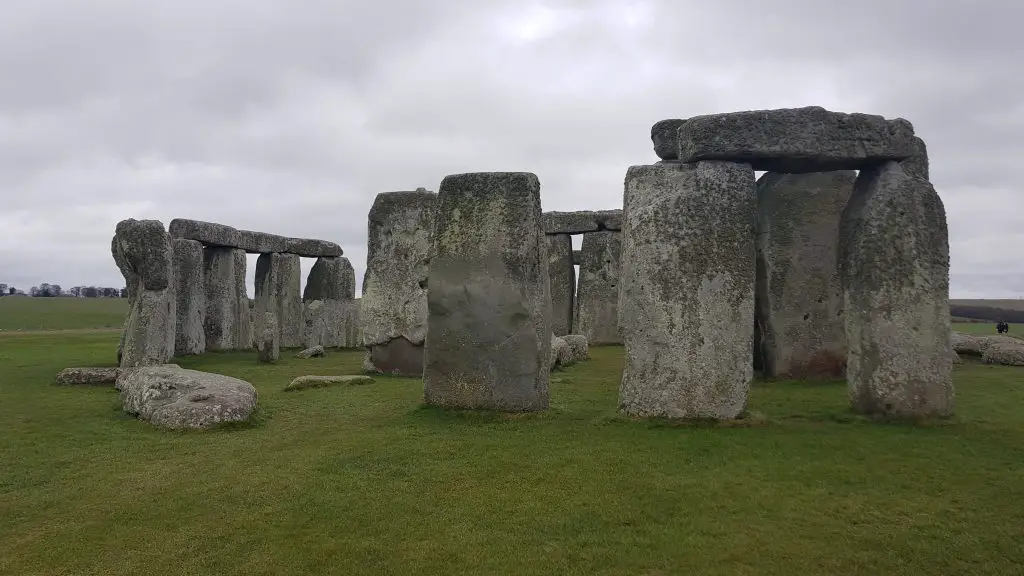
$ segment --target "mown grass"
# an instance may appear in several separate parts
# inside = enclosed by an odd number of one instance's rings
[[[997,335],[996,323],[975,323],[953,323],[951,328],[955,331],[967,334],[984,335]],[[1024,324],[1018,324],[1010,323],[1008,335],[1024,338]]]
[[[123,324],[128,308],[128,300],[117,298],[36,298],[20,296],[0,296],[0,331],[27,331],[83,329],[119,329]]]
[[[747,424],[716,427],[633,421],[615,413],[622,348],[595,347],[591,361],[554,374],[551,409],[543,414],[511,416],[423,408],[420,381],[379,377],[374,384],[283,392],[290,379],[303,374],[356,374],[362,361],[359,352],[333,352],[321,359],[299,360],[284,352],[280,365],[258,365],[253,353],[223,353],[179,360],[182,366],[233,375],[251,381],[260,392],[260,414],[253,425],[202,433],[167,433],[120,413],[115,390],[52,386],[55,373],[70,365],[112,365],[117,334],[11,335],[0,340],[0,574],[46,574],[758,574],[1021,574],[1024,560],[1024,370],[970,363],[956,367],[958,414],[951,422],[919,425],[870,422],[847,412],[844,383],[771,382],[754,385]]]

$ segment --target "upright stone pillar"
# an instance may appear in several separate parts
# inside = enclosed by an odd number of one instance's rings
[[[205,299],[206,303],[204,325],[206,348],[212,351],[221,351],[245,349],[250,348],[251,340],[249,334],[248,303],[245,290],[245,252],[239,249],[224,247],[206,247],[204,251],[204,271]]]
[[[176,301],[176,317],[175,356],[203,354],[206,348],[204,325],[206,299],[203,272],[203,245],[197,241],[178,238],[171,239],[173,255],[173,275],[175,283]]]
[[[428,300],[429,317],[424,360],[424,394],[427,404],[451,408],[520,411],[544,410],[548,407],[551,336],[550,312],[551,306],[547,243],[543,240],[539,181],[533,173],[463,173],[445,177],[440,186],[434,232]]]
[[[618,324],[618,301],[621,243],[621,232],[603,231],[583,234],[578,292],[576,300],[577,311],[574,323],[573,333],[585,335],[591,345],[610,344],[621,344],[622,340]]]
[[[573,260],[573,252],[571,235],[565,234],[555,234],[546,236],[552,307],[551,325],[554,335],[561,336],[571,333],[573,326],[573,318],[575,307],[576,276]]]
[[[625,364],[620,390],[620,408],[627,414],[646,417],[731,419],[744,411],[752,375],[755,278],[754,230],[756,209],[754,173],[750,165],[703,160],[695,164],[632,166],[626,176],[620,278],[619,321],[625,346]]]
[[[837,266],[840,218],[852,192],[856,175],[853,171],[796,174],[765,173],[758,181],[757,286],[757,315],[761,346],[759,353],[765,376],[779,378],[836,378],[845,376],[847,350],[841,287]]]
[[[173,355],[175,346],[176,314],[173,255],[169,236],[160,221],[127,219],[118,223],[112,245],[113,257],[129,286],[130,306],[119,347],[119,366],[126,368],[167,363]]]
[[[839,263],[844,297],[844,317],[849,348],[847,374],[848,390],[853,409],[863,413],[902,417],[947,416],[954,412],[949,297],[949,257],[947,221],[942,201],[928,180],[907,174],[897,162],[887,162],[879,166],[861,171],[841,222]],[[922,174],[919,164],[911,173]]]
[[[302,347],[304,322],[301,286],[301,260],[299,255],[282,253],[279,258],[279,270],[277,275],[278,285],[278,321],[280,332],[280,348],[297,348]]]
[[[438,195],[421,188],[415,191],[390,192],[378,194],[368,216],[368,243],[367,268],[363,283],[360,316],[364,344],[368,349],[368,364],[373,370],[384,373],[416,377],[421,377],[423,372],[423,346],[426,333],[430,237],[434,221],[434,209]]]
[[[346,304],[354,300],[355,279],[354,270],[348,259],[344,257],[320,257],[310,270],[303,295],[305,319],[304,348],[319,345],[327,347],[349,347],[347,340],[349,318],[346,312]]]
[[[257,261],[254,280],[255,295],[254,302],[252,332],[258,348],[262,346],[266,336],[267,327],[272,325],[273,329],[280,335],[280,328],[278,320],[279,310],[279,278],[281,253],[264,253],[259,255]],[[276,341],[280,346],[280,337]]]

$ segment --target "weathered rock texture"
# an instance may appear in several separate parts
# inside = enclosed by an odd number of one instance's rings
[[[576,277],[573,261],[572,239],[570,235],[548,235],[546,239],[552,308],[551,323],[553,333],[557,336],[568,334],[572,330],[575,305]]]
[[[303,309],[301,285],[301,265],[300,256],[293,254],[280,254],[278,276],[278,312],[277,319],[280,331],[280,347],[285,348],[303,347]]]
[[[161,222],[154,220],[140,220],[129,219],[118,222],[112,246],[113,256],[129,287],[129,310],[119,347],[118,360],[121,367],[131,367],[166,363],[173,355],[175,344],[176,320],[176,306],[173,281],[173,256],[170,239]]]
[[[73,367],[67,368],[58,373],[55,380],[58,385],[80,386],[85,385],[102,385],[113,386],[119,374],[120,369],[115,367]]]
[[[756,204],[754,174],[749,165],[720,162],[701,162],[690,165],[631,166],[625,180],[625,211],[620,274],[619,323],[625,346],[625,363],[620,392],[620,408],[628,414],[649,417],[730,419],[743,412],[752,376],[755,276],[755,237]]]
[[[258,361],[261,363],[275,363],[279,360],[280,354],[280,332],[277,321],[276,313],[272,311],[268,311],[260,314],[261,319],[257,343]]]
[[[651,132],[651,137],[656,155],[663,160],[676,160],[679,154],[678,135],[679,128],[687,121],[683,119],[667,119],[656,122],[652,127]]]
[[[912,125],[904,119],[888,120],[879,115],[834,113],[819,106],[789,109],[758,110],[699,116],[689,119],[678,128],[679,161],[717,160],[750,163],[754,169],[784,173],[820,172],[866,168],[888,160],[904,160],[914,155],[917,148]]]
[[[334,243],[321,240],[311,239],[293,238],[252,231],[236,229],[226,225],[187,219],[173,219],[170,224],[170,236],[177,238],[184,238],[198,241],[208,246],[214,246],[238,248],[250,253],[262,254],[269,253],[287,253],[305,257],[335,257],[343,255],[341,247]]]
[[[949,303],[949,258],[947,225],[943,203],[928,181],[907,176],[897,162],[890,162],[861,172],[841,222],[839,263],[844,295],[844,312],[849,349],[847,379],[852,408],[863,413],[913,417],[950,415],[954,409],[954,392],[952,383],[951,334]]]
[[[550,370],[554,370],[558,368],[566,367],[572,365],[574,362],[572,351],[568,343],[562,337],[552,336],[551,340],[550,363]]]
[[[305,389],[326,387],[337,385],[357,385],[370,384],[374,382],[374,378],[363,375],[322,376],[307,375],[297,377],[290,382],[284,389],[284,391],[293,391]]]
[[[430,264],[430,240],[434,223],[437,194],[421,189],[416,191],[390,192],[378,194],[368,216],[368,243],[367,268],[363,283],[360,316],[363,344],[369,348],[369,360],[377,370],[384,373],[420,377],[423,371],[423,346],[426,333],[427,311],[427,286]]]
[[[254,340],[259,350],[264,340],[266,326],[272,319],[275,330],[279,330],[277,319],[279,308],[279,280],[281,255],[276,253],[260,254],[257,260],[254,281],[255,296],[254,301],[252,330]],[[277,341],[280,342],[278,333]]]
[[[573,250],[572,254],[573,262],[574,265],[578,265],[581,263],[582,259],[582,255],[581,250]]]
[[[243,250],[223,247],[208,247],[203,250],[203,275],[205,299],[204,329],[206,345],[206,349],[214,351],[251,349],[250,320],[250,313],[245,283],[247,261]]]
[[[570,334],[561,337],[569,345],[574,362],[581,362],[589,359],[589,344],[587,339],[585,336],[577,334]]]
[[[914,136],[914,155],[899,163],[906,174],[913,177],[929,180],[929,161],[926,144],[921,138]]]
[[[541,224],[540,183],[535,175],[527,172],[450,174],[441,182],[432,247],[428,332],[424,361],[424,393],[427,404],[453,408],[529,411],[548,408],[551,338],[548,257]]]
[[[847,353],[842,291],[837,264],[840,220],[857,176],[852,170],[821,173],[793,174],[765,173],[758,181],[757,274],[757,319],[762,347],[758,354],[765,376],[803,379],[844,377]]]
[[[175,365],[161,365],[144,367],[121,371],[116,383],[124,411],[157,426],[173,429],[200,429],[227,422],[240,422],[248,420],[257,402],[257,393],[252,385],[244,381],[223,375],[183,369]]]
[[[1018,341],[1016,342],[996,342],[992,343],[986,347],[982,356],[982,361],[987,364],[997,364],[1013,366],[1024,366],[1024,342]]]
[[[965,334],[953,331],[951,334],[951,341],[952,349],[959,354],[970,356],[978,358],[983,358],[985,352],[989,346],[994,344],[1017,345],[1024,345],[1024,341],[1018,339],[1010,336],[1000,335],[975,335]]]
[[[354,338],[349,335],[353,333],[350,311],[355,291],[355,275],[353,267],[347,258],[319,258],[310,270],[303,295],[305,326],[303,334],[304,347],[318,346],[351,348],[357,346]]]
[[[618,300],[621,242],[621,232],[593,232],[584,234],[581,249],[581,260],[573,332],[584,335],[591,344],[617,344],[623,342],[618,325]]]
[[[323,346],[317,345],[303,350],[296,354],[296,358],[305,359],[316,357],[323,357],[325,354],[325,350]]]
[[[622,210],[602,210],[604,211],[547,212],[543,213],[543,226],[545,234],[580,234],[589,232],[609,230],[618,231],[622,229]]]
[[[174,354],[178,356],[202,354],[206,349],[206,340],[204,330],[204,322],[206,311],[206,299],[204,287],[203,246],[198,241],[176,238],[171,240],[173,255],[173,276],[175,284],[176,308],[176,329]]]

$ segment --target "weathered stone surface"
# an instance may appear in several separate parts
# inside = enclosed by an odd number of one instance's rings
[[[351,301],[342,302],[341,307],[341,317],[342,321],[339,334],[340,336],[339,347],[346,348],[360,348],[364,346],[361,325],[360,315],[362,300],[361,298],[357,298]]]
[[[264,312],[260,315],[261,321],[259,322],[260,330],[257,343],[258,361],[261,363],[275,363],[279,360],[280,354],[280,333],[275,312]]]
[[[651,132],[651,137],[656,155],[663,160],[674,160],[678,158],[679,151],[678,138],[679,127],[687,122],[683,119],[667,119],[656,122],[652,127]]]
[[[572,254],[573,262],[573,266],[580,265],[582,258],[582,254],[581,250],[573,250]]]
[[[172,264],[172,251],[169,237],[162,223],[157,220],[143,220],[127,219],[119,222],[116,226],[115,238],[119,245],[120,258],[115,258],[119,267],[127,266],[141,283],[141,290],[162,290],[171,286]]]
[[[430,263],[430,238],[433,227],[437,194],[422,190],[379,193],[368,215],[368,241],[367,268],[363,283],[360,316],[364,344],[371,349],[370,359],[381,372],[419,377],[423,372],[422,348],[426,334],[427,308],[427,286]]]
[[[310,271],[303,294],[304,314],[305,319],[303,337],[304,346],[346,347],[351,346],[348,334],[351,330],[348,316],[355,293],[355,276],[354,269],[347,258],[319,258]]]
[[[852,170],[821,173],[793,174],[766,173],[758,180],[757,281],[756,313],[762,346],[759,353],[765,376],[772,378],[836,378],[845,376],[847,353],[842,291],[837,264],[840,220],[857,176]]]
[[[254,387],[247,382],[223,375],[183,369],[175,365],[161,365],[144,367],[121,371],[116,383],[124,411],[157,426],[173,429],[200,429],[227,422],[242,422],[248,420],[257,402],[257,393]]]
[[[208,247],[203,250],[203,276],[205,299],[204,330],[207,350],[215,351],[250,349],[251,337],[249,331],[249,308],[245,285],[246,263],[245,252],[239,249],[220,247]]]
[[[556,368],[567,367],[573,363],[572,351],[568,344],[563,338],[553,335],[551,339],[551,347],[550,370],[555,370]]]
[[[63,370],[56,375],[56,384],[61,385],[79,386],[84,385],[100,385],[113,386],[119,374],[120,369],[115,367],[71,367]]]
[[[618,326],[618,303],[621,237],[621,232],[594,232],[584,234],[581,251],[581,259],[573,332],[584,335],[590,344],[620,344],[622,340]]]
[[[982,356],[982,361],[987,364],[996,364],[1012,366],[1024,366],[1024,341],[1019,341],[1013,342],[993,342],[986,346]]]
[[[701,162],[690,165],[631,166],[625,180],[625,220],[621,250],[619,322],[625,346],[625,363],[620,392],[619,407],[628,414],[647,417],[732,419],[744,410],[753,373],[752,362],[754,316],[756,195],[753,170],[748,165],[723,162]]]
[[[565,212],[552,211],[543,213],[543,226],[545,234],[579,234],[589,232],[609,230],[618,231],[622,229],[622,210],[604,210],[602,211],[587,211]]]
[[[281,333],[280,344],[282,348],[294,348],[303,346],[303,329],[304,323],[301,284],[301,265],[300,256],[293,254],[281,254],[279,259],[278,284],[278,312],[277,319]]]
[[[364,375],[324,376],[319,375],[315,376],[311,375],[300,376],[292,380],[284,389],[284,391],[293,391],[305,389],[326,387],[336,385],[356,385],[369,384],[374,382],[374,378]]]
[[[112,248],[113,256],[119,268],[128,272],[124,274],[126,282],[135,284],[130,290],[129,309],[123,330],[118,352],[118,361],[121,368],[165,363],[173,356],[175,345],[176,319],[176,306],[173,281],[173,254],[169,237],[159,221],[129,219],[118,222]]]
[[[916,147],[912,125],[904,119],[889,120],[877,115],[840,113],[813,106],[801,108],[747,111],[699,116],[688,119],[678,130],[679,150],[678,157],[680,161],[718,160],[751,164],[754,169],[784,173],[824,172],[838,170],[856,170],[870,167],[889,160],[904,160],[914,155]]]
[[[293,238],[252,231],[236,229],[226,225],[187,219],[173,219],[169,225],[171,237],[184,238],[198,241],[208,246],[231,247],[241,249],[249,253],[261,254],[268,253],[286,253],[306,257],[337,257],[343,254],[341,247],[333,242],[313,239]]]
[[[951,345],[953,350],[960,354],[979,358],[983,357],[986,350],[991,344],[1021,345],[1022,341],[1014,337],[1002,335],[974,335],[961,333],[953,331],[951,334]]]
[[[303,350],[296,354],[296,358],[305,359],[316,357],[323,357],[325,354],[325,349],[321,344],[316,346],[310,347]]]
[[[585,336],[578,334],[570,334],[561,337],[569,346],[571,351],[573,362],[579,362],[584,361],[589,359],[589,342]]]
[[[204,286],[204,260],[202,244],[196,241],[176,238],[172,240],[173,262],[173,275],[175,283],[176,313],[175,356],[202,354],[206,349],[206,340],[204,330],[204,322],[206,310],[206,298]]]
[[[926,144],[921,138],[914,136],[914,154],[900,163],[901,166],[906,174],[913,177],[922,179],[929,180],[929,161]]]
[[[572,240],[570,235],[548,235],[546,239],[547,243],[548,265],[550,280],[550,289],[552,304],[551,324],[553,332],[557,337],[572,332],[573,318],[575,307],[576,276],[572,256]]]
[[[852,408],[863,413],[913,417],[951,415],[954,409],[951,359],[948,352],[952,345],[949,304],[949,256],[947,222],[942,202],[929,182],[906,175],[898,163],[890,162],[869,170],[862,170],[841,221],[839,262],[844,294],[844,315],[849,348],[847,378]]]
[[[531,173],[506,172],[457,174],[445,177],[440,187],[432,252],[430,288],[428,296],[429,319],[424,362],[424,394],[427,404],[455,408],[530,411],[547,409],[549,398],[549,374],[551,337],[549,276],[546,244],[542,237],[539,180]]]
[[[307,277],[307,282],[302,294],[302,301],[307,302],[318,300],[352,300],[355,296],[355,275],[353,266],[347,258],[329,258],[321,257],[316,260]]]

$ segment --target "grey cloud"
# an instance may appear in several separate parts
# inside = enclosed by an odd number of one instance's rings
[[[856,7],[803,0],[768,3],[734,0],[694,5],[669,2],[569,0],[528,5],[515,2],[402,1],[382,4],[317,0],[298,5],[280,0],[141,3],[124,0],[7,0],[0,23],[0,227],[14,232],[0,248],[0,280],[25,287],[44,281],[121,285],[108,251],[113,225],[123,217],[196,218],[287,235],[320,237],[341,243],[361,276],[365,262],[366,214],[377,192],[436,186],[450,172],[523,169],[539,174],[545,210],[620,207],[626,167],[654,161],[648,129],[658,119],[744,109],[810,105],[906,117],[928,143],[934,182],[949,211],[953,293],[980,289],[970,278],[986,273],[988,289],[1024,292],[1014,274],[1024,274],[1010,246],[1024,242],[1015,210],[1015,161],[1024,151],[1019,135],[1024,119],[1022,80],[1013,71],[1024,53],[1016,32],[1024,7],[1017,2],[859,2]]]

